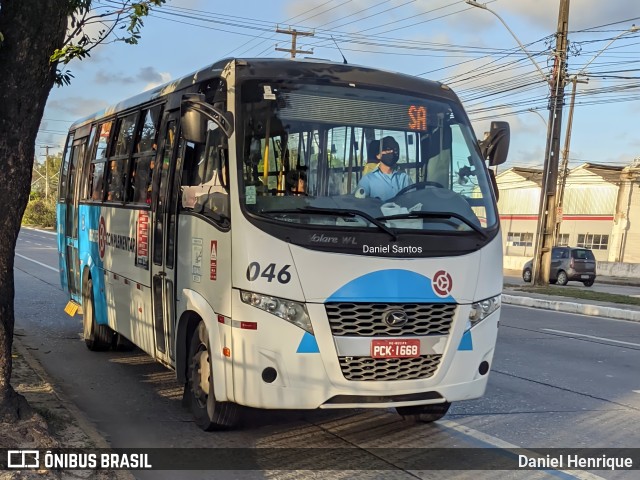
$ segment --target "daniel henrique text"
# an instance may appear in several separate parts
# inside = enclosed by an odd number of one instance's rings
[[[633,462],[633,458],[625,457],[610,457],[606,455],[600,455],[591,457],[574,454],[559,455],[549,455],[538,457],[532,457],[525,455],[518,455],[518,467],[523,468],[541,468],[545,469],[549,468],[558,469],[608,469],[612,470],[621,469],[630,469],[634,467]]]

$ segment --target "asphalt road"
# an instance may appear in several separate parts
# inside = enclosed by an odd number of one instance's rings
[[[640,431],[637,427],[640,416],[640,323],[629,322],[504,305],[498,341],[487,393],[482,399],[454,404],[445,419],[430,425],[413,424],[388,411],[343,410],[339,411],[248,411],[244,425],[236,431],[208,433],[200,431],[180,404],[182,390],[171,372],[141,353],[89,352],[81,340],[81,318],[69,318],[63,311],[67,298],[60,288],[54,235],[23,229],[17,245],[15,265],[16,287],[16,333],[44,367],[64,394],[75,402],[114,447],[360,447],[415,447],[630,448],[640,446]],[[389,471],[385,472],[289,472],[269,471],[199,472],[143,472],[134,474],[140,479],[283,478],[478,478],[478,472]],[[480,478],[636,478],[637,472],[586,471],[555,471],[481,472]]]

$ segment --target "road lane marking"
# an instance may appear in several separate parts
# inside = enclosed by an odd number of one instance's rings
[[[576,333],[557,330],[551,329],[541,329],[544,331],[562,334],[585,338],[593,339],[597,340],[611,342],[631,346],[640,347],[640,344],[636,343],[621,341],[607,338],[588,335]]]
[[[14,255],[21,258],[32,262],[48,269],[59,273],[59,269],[50,266],[30,258],[17,253]]]
[[[439,420],[437,424],[449,429],[454,430],[462,434],[473,438],[485,444],[506,450],[513,450],[525,452],[530,451],[532,452],[530,456],[534,457],[539,456],[533,451],[521,446],[516,445],[493,436],[479,431],[451,420]],[[554,469],[547,469],[541,468],[535,470],[546,473],[552,476],[558,476],[558,473],[564,474],[570,478],[582,480],[604,480],[604,478],[585,471]]]

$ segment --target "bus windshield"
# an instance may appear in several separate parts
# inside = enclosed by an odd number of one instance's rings
[[[448,100],[352,85],[342,86],[251,80],[241,85],[240,126],[243,133],[239,142],[240,198],[249,213],[277,222],[298,223],[306,227],[384,229],[394,236],[408,229],[412,233],[442,231],[475,233],[480,235],[497,225],[497,215],[486,168],[480,156],[475,137],[461,106]]]

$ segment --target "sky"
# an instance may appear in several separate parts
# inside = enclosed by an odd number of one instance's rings
[[[239,0],[230,3],[210,0],[169,0],[145,19],[140,43],[132,46],[113,41],[95,48],[87,60],[72,62],[68,67],[74,77],[70,86],[52,89],[36,143],[37,158],[42,162],[48,145],[50,155],[62,150],[67,130],[73,121],[148,89],[183,76],[228,56],[281,58],[290,56],[274,48],[291,48],[291,35],[275,33],[276,28],[313,32],[314,36],[298,37],[298,49],[314,51],[301,55],[341,62],[343,54],[349,63],[386,69],[446,83],[460,96],[479,139],[494,119],[511,123],[511,143],[507,167],[542,167],[545,149],[549,81],[560,0],[489,0],[486,5],[503,19],[509,29],[492,12],[471,6],[463,0]],[[628,165],[640,156],[640,135],[637,131],[640,113],[640,31],[631,32],[634,23],[640,26],[640,0],[570,0],[568,75],[580,74],[577,89],[569,156],[570,168],[586,162],[610,165]],[[564,147],[571,84],[566,87],[562,143]],[[94,5],[103,9],[117,1],[94,0]],[[520,49],[509,28],[526,48]]]

